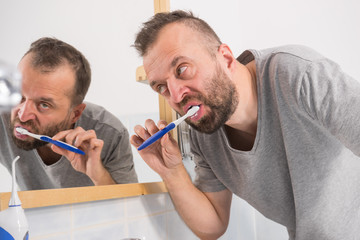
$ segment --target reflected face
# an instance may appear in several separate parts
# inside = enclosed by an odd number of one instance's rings
[[[34,69],[31,64],[31,53],[23,58],[19,64],[19,69],[22,75],[22,99],[19,105],[13,108],[11,112],[11,127],[14,142],[21,149],[29,150],[43,146],[48,143],[43,142],[19,133],[14,129],[17,127],[22,127],[33,133],[52,136],[59,132],[70,128],[74,122],[73,120],[73,114],[71,106],[71,96],[75,82],[75,74],[70,66],[65,64],[54,70],[48,71],[44,71],[44,69]]]
[[[181,115],[184,115],[191,106],[197,105],[201,108],[194,116],[187,118],[187,122],[196,129],[201,132],[210,133],[214,132],[226,122],[234,112],[238,104],[238,95],[235,85],[224,68],[224,66],[217,56],[210,54],[208,49],[196,33],[182,24],[169,24],[162,29],[156,42],[150,48],[148,52],[144,57],[144,67],[151,87],[165,98],[171,107]]]

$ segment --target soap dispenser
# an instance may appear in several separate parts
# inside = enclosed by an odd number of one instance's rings
[[[0,240],[28,240],[29,238],[28,223],[23,209],[21,206],[21,202],[18,196],[16,189],[15,165],[15,163],[20,157],[18,156],[12,161],[12,190],[11,197],[9,203],[9,208],[5,210],[0,212]]]

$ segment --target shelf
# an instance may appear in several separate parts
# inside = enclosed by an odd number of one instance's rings
[[[138,68],[137,66],[136,73],[136,81],[138,82],[145,83],[149,84],[148,83],[145,71],[143,66],[139,66]]]
[[[151,182],[149,183],[117,184],[115,185],[97,186],[55,189],[37,190],[27,191],[19,191],[18,194],[24,209],[29,208],[45,207],[49,206],[69,204],[94,201],[129,197],[167,192],[164,182]],[[3,193],[0,193],[0,212],[8,208],[8,204],[11,196],[11,192],[7,192]]]

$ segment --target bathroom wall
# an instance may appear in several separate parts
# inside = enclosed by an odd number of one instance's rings
[[[174,209],[167,194],[153,194],[139,197],[133,197],[120,199],[108,200],[51,207],[28,209],[24,210],[29,223],[30,240],[35,240],[85,240],[113,239],[119,240],[128,237],[135,237],[143,240],[148,239],[182,239],[172,230],[176,229],[185,235],[186,239],[195,239],[192,234],[181,222]]]
[[[25,214],[29,223],[30,240],[97,240],[101,239],[112,240],[119,240],[130,237],[145,240],[194,240],[198,239],[188,228],[183,222],[176,212],[168,194],[164,193],[143,196],[74,204],[40,208],[26,209]],[[246,207],[240,199],[235,197],[232,211],[236,213],[237,218],[231,217],[228,231],[218,240],[266,240],[277,239],[275,240],[287,239],[286,232],[280,235],[273,230],[278,226],[273,226],[266,228],[262,228],[259,234],[254,223],[257,216],[250,212],[246,211]]]
[[[348,0],[344,1],[332,0],[319,0],[315,1],[309,0],[296,1],[280,0],[254,0],[250,1],[240,0],[199,0],[195,1],[189,0],[170,0],[170,6],[172,10],[177,9],[191,10],[195,15],[200,17],[207,21],[213,28],[223,42],[229,45],[232,50],[234,55],[237,56],[247,49],[260,49],[289,44],[299,44],[306,45],[317,50],[317,51],[339,63],[345,71],[355,78],[360,80],[360,68],[358,67],[360,62],[360,28],[357,26],[360,21],[360,16],[358,13],[360,9],[360,2],[356,0]]]

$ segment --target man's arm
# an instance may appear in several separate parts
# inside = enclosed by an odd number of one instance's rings
[[[201,239],[217,239],[224,234],[227,228],[229,220],[231,202],[232,198],[232,194],[228,189],[217,192],[212,192],[204,193],[194,186],[183,165],[181,165],[174,175],[164,180],[176,209],[184,221],[193,232]]]
[[[224,233],[228,225],[232,195],[229,190],[224,190],[219,192],[209,193],[203,193],[194,186],[183,164],[180,151],[176,141],[167,134],[159,140],[141,151],[139,153],[146,163],[156,172],[160,175],[167,187],[170,195],[177,211],[184,221],[195,234],[202,239],[216,239]],[[131,138],[131,142],[135,147],[139,147],[142,143],[145,140],[158,131],[159,129],[152,120],[147,120],[144,128],[138,125],[135,128],[135,134]],[[160,128],[165,127],[165,122],[161,121],[159,124]]]

